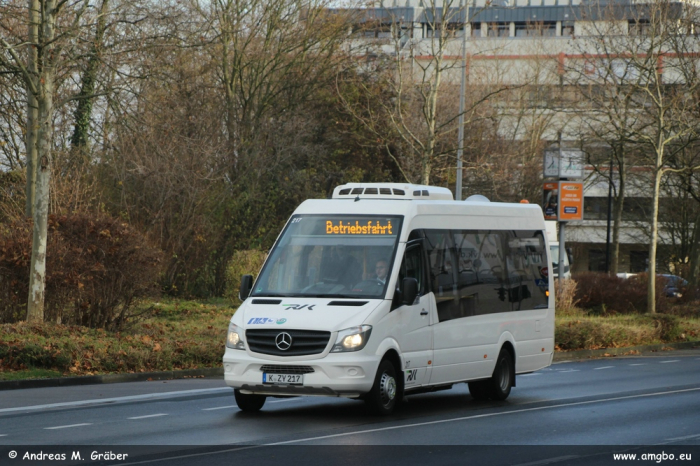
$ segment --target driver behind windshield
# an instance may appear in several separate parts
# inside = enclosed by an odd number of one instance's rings
[[[330,261],[327,265],[324,278],[329,279],[343,285],[347,288],[352,288],[353,285],[362,280],[362,269],[357,259],[349,252],[349,248],[342,245],[334,246],[330,256]]]

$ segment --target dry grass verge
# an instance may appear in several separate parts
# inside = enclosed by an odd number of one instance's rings
[[[0,325],[0,380],[14,380],[23,378],[144,372],[215,367],[220,367],[226,332],[233,309],[229,301],[210,302],[182,301],[171,300],[143,305],[152,308],[152,316],[138,322],[131,322],[121,333],[82,327],[51,324],[35,325],[24,323]],[[564,312],[558,312],[555,338],[558,351],[609,348],[700,340],[700,320],[697,312],[698,306],[687,305],[678,315],[660,314],[654,315],[624,314],[604,316],[590,315],[571,304]],[[564,298],[567,293],[563,292],[559,295]],[[568,290],[570,296],[576,290]]]
[[[631,346],[700,340],[700,320],[697,316],[693,317],[682,317],[666,314],[629,314],[609,316],[604,317],[586,314],[583,310],[558,317],[555,332],[556,349],[566,351],[586,349],[614,348]]]
[[[220,365],[228,323],[233,312],[231,306],[225,303],[207,304],[191,301],[170,301],[150,304],[154,315],[143,321],[133,323],[121,332],[111,332],[99,329],[51,324],[29,324],[25,322],[0,325],[0,379],[14,379],[17,371],[28,371],[29,377],[35,369],[52,370],[64,375],[90,375],[112,373],[128,373],[212,367]]]

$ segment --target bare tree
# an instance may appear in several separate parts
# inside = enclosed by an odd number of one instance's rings
[[[18,76],[23,82],[26,89],[26,124],[27,214],[34,218],[30,283],[27,313],[27,321],[43,321],[44,289],[46,267],[47,223],[51,200],[50,192],[52,167],[54,163],[55,123],[56,111],[72,101],[76,92],[71,92],[70,85],[71,72],[81,63],[84,54],[85,32],[91,30],[100,13],[94,14],[89,0],[28,0],[26,6],[13,2],[3,6],[5,10],[2,23],[0,66]]]
[[[612,255],[610,272],[616,275],[618,268],[621,224],[627,185],[627,178],[631,155],[637,142],[633,136],[644,129],[648,124],[640,112],[638,96],[640,87],[645,85],[646,77],[630,64],[621,52],[630,40],[626,22],[617,21],[614,10],[605,10],[602,15],[607,21],[594,23],[588,32],[593,34],[593,38],[577,41],[576,46],[581,55],[591,57],[583,61],[574,61],[567,68],[566,80],[569,87],[575,89],[581,100],[586,103],[585,108],[572,112],[578,114],[581,123],[578,138],[584,142],[588,157],[598,176],[606,180],[613,189],[612,230]]]
[[[577,76],[595,75],[594,92],[601,89],[607,97],[609,104],[600,106],[605,123],[615,122],[616,127],[611,131],[613,147],[623,143],[626,153],[630,143],[640,147],[644,165],[649,169],[652,195],[650,220],[648,312],[655,313],[655,291],[657,255],[659,232],[659,201],[662,179],[668,172],[693,171],[696,166],[672,167],[671,163],[692,139],[697,129],[697,122],[691,117],[696,107],[696,97],[700,81],[696,77],[694,60],[688,60],[684,54],[671,56],[680,36],[688,48],[693,46],[687,42],[697,40],[691,35],[678,33],[677,25],[683,13],[667,0],[656,0],[637,9],[643,15],[623,24],[634,28],[631,34],[612,34],[607,28],[584,42],[597,53],[589,53],[589,58],[577,64],[582,68]],[[605,28],[620,26],[613,21],[607,21]]]
[[[413,24],[389,12],[387,18],[376,20],[365,18],[365,28],[386,30],[387,40],[364,45],[370,58],[369,76],[358,75],[357,86],[364,96],[357,98],[341,96],[346,110],[365,126],[380,141],[407,181],[430,184],[437,170],[441,171],[448,166],[454,169],[457,149],[458,120],[463,114],[466,127],[481,121],[489,114],[488,100],[506,89],[498,80],[489,85],[482,82],[469,84],[463,113],[459,111],[459,83],[461,72],[468,72],[469,58],[462,46],[462,35],[469,33],[469,18],[479,12],[456,0],[425,1],[425,15],[427,19],[426,38],[413,38]],[[374,93],[378,90],[383,93],[388,92],[391,96],[388,100]],[[380,73],[382,86],[377,87],[375,73]]]

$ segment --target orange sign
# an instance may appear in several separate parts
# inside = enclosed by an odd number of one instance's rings
[[[577,182],[559,181],[559,190],[558,217],[559,221],[578,221],[583,220],[583,182]]]

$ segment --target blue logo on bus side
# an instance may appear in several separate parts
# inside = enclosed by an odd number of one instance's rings
[[[269,318],[265,317],[260,317],[256,318],[252,318],[246,323],[249,325],[258,325],[262,324],[273,323],[274,319]]]

